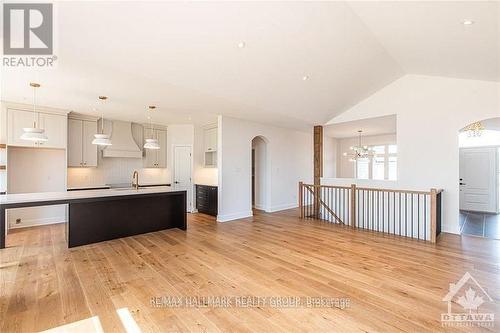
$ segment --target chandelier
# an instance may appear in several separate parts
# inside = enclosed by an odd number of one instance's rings
[[[376,154],[371,147],[365,146],[362,145],[361,137],[362,133],[362,130],[358,130],[359,136],[358,141],[358,145],[356,146],[351,146],[350,148],[350,152],[344,152],[344,157],[349,157],[349,161],[351,162],[355,162],[359,160],[366,160],[370,158],[372,158],[376,156]]]
[[[464,131],[467,132],[469,137],[480,137],[482,133],[483,130],[485,130],[485,128],[482,124],[481,122],[475,122],[471,124],[470,124],[464,128]]]

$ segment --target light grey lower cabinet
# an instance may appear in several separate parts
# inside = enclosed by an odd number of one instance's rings
[[[145,138],[150,138],[152,137],[158,139],[160,147],[158,150],[144,149],[145,153],[144,166],[146,168],[167,168],[167,131],[163,130],[159,130],[155,129],[153,134],[151,128],[145,128],[144,131]]]
[[[97,132],[97,122],[70,118],[68,121],[68,167],[97,167],[97,146],[92,144],[93,137]]]

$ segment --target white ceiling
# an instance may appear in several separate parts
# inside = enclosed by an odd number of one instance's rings
[[[424,6],[414,2],[397,3],[293,2],[61,2],[56,4],[56,41],[57,69],[37,71],[2,70],[2,99],[17,102],[31,102],[30,80],[40,82],[39,104],[90,114],[99,95],[108,95],[110,99],[106,107],[106,117],[143,122],[145,105],[156,104],[159,108],[154,120],[161,123],[210,122],[220,114],[293,128],[307,128],[313,124],[322,124],[406,73],[429,74],[498,80],[498,17],[494,17],[498,4],[430,3]],[[477,22],[466,28],[460,23],[465,16]],[[241,41],[245,42],[246,48],[237,48]],[[306,74],[310,79],[301,80]]]
[[[345,138],[356,137],[358,134],[358,130],[363,130],[363,136],[369,136],[387,134],[395,134],[397,130],[396,125],[396,115],[387,116],[379,117],[347,122],[328,125],[324,126],[324,132],[327,136],[335,138]]]
[[[406,73],[483,80],[500,81],[500,3],[493,1],[397,1],[369,1],[367,2],[350,2],[351,7],[390,54],[401,66]],[[464,20],[472,20],[475,24],[467,25],[462,24]]]

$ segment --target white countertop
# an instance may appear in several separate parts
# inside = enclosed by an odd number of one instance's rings
[[[159,187],[141,188],[139,190],[131,189],[106,189],[94,190],[59,192],[32,193],[18,194],[12,194],[0,195],[0,205],[37,202],[48,201],[70,200],[117,196],[146,194],[157,193],[166,193],[179,191],[168,186],[157,186]]]

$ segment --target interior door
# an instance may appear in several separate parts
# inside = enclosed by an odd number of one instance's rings
[[[497,158],[497,149],[494,147],[486,147],[484,148],[464,148],[460,149],[460,209],[463,210],[496,213],[497,209],[498,181],[497,178],[498,171]]]
[[[174,183],[173,185],[174,189],[183,190],[187,190],[187,210],[192,212],[192,146],[174,146]]]

